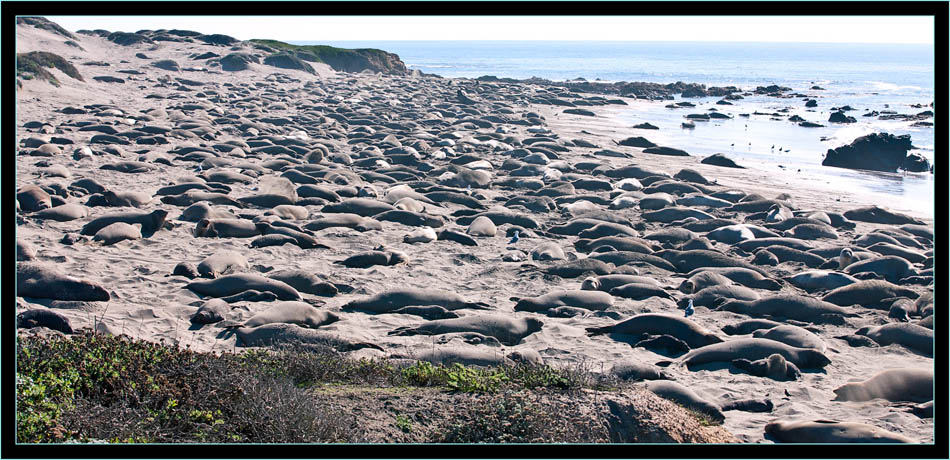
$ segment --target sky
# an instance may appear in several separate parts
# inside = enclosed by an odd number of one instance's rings
[[[925,16],[591,16],[45,16],[68,30],[95,29],[130,32],[145,29],[186,29],[208,34],[218,33],[244,40],[257,38],[285,41],[468,40],[606,40],[629,41],[721,41],[766,42],[865,43],[934,43],[934,18]]]

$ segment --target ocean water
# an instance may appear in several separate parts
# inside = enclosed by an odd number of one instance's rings
[[[869,44],[665,42],[513,41],[343,41],[319,43],[346,48],[377,48],[398,54],[409,68],[453,78],[474,78],[487,75],[520,79],[538,77],[560,81],[581,78],[588,80],[669,83],[679,81],[716,86],[734,85],[749,92],[759,86],[776,84],[819,99],[818,108],[806,109],[801,98],[784,99],[762,96],[749,96],[732,106],[716,105],[717,98],[676,98],[675,103],[686,99],[698,106],[673,110],[665,107],[670,101],[637,103],[617,114],[618,120],[630,126],[647,121],[661,130],[632,130],[631,135],[641,135],[658,144],[682,149],[698,157],[721,152],[750,168],[806,174],[811,178],[831,184],[844,192],[855,190],[871,194],[895,208],[934,215],[934,179],[932,174],[866,172],[820,166],[827,149],[844,145],[865,134],[876,132],[910,135],[916,152],[934,162],[934,127],[913,127],[909,121],[885,120],[861,116],[873,110],[915,114],[927,109],[934,100],[935,74],[934,48],[930,45]],[[695,129],[682,129],[686,114],[707,112],[711,107],[733,118],[695,123]],[[825,125],[821,128],[805,128],[786,120],[777,121],[754,112],[777,112]],[[848,115],[858,119],[854,124],[833,124],[828,122],[832,107],[853,106]],[[824,90],[810,90],[816,84]],[[318,44],[314,42],[294,42],[298,44]]]

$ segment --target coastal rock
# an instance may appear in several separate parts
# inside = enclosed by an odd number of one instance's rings
[[[845,115],[843,111],[839,111],[831,114],[828,121],[834,123],[855,123],[857,120],[853,117]]]
[[[860,169],[890,172],[895,172],[904,164],[907,157],[907,152],[912,148],[910,136],[906,135],[896,136],[885,133],[875,133],[857,138],[850,144],[834,149],[829,149],[821,165],[853,169]]]

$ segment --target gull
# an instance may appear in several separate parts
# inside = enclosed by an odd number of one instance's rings
[[[519,241],[519,231],[517,230],[515,230],[513,236],[509,242],[507,243],[509,244],[513,244]]]
[[[688,305],[685,310],[685,317],[688,317],[695,313],[694,312],[693,300],[691,299],[690,298]]]

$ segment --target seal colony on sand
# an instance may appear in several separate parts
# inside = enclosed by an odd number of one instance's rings
[[[82,49],[67,45],[46,29],[17,25],[17,53],[42,48],[78,65],[84,81],[62,77],[58,88],[41,79],[21,80],[17,93],[17,310],[23,326],[64,328],[59,314],[73,330],[132,331],[145,339],[174,341],[181,323],[191,328],[193,350],[223,350],[295,342],[325,344],[360,357],[402,356],[443,363],[510,364],[514,353],[555,366],[588,365],[625,379],[673,379],[707,402],[722,405],[723,426],[749,442],[774,441],[762,426],[803,417],[874,425],[920,440],[932,439],[933,422],[886,404],[833,401],[835,390],[890,369],[930,369],[934,363],[934,221],[882,209],[864,196],[834,192],[803,174],[737,169],[731,160],[650,154],[634,129],[614,120],[623,106],[596,95],[538,81],[448,79],[414,72],[383,74],[337,72],[315,61],[311,72],[262,64],[266,52],[245,41],[226,45],[253,58],[238,67],[230,59],[196,57],[223,48],[191,40],[119,45],[94,32],[76,34]],[[562,112],[567,103],[592,111],[596,118]],[[151,65],[166,59],[181,63],[177,71]],[[651,101],[617,95],[630,106]],[[796,99],[761,95],[777,105]],[[652,367],[663,358],[685,366]],[[720,111],[743,110],[740,98]],[[83,62],[108,62],[110,66],[79,66]],[[675,136],[660,142],[676,149]],[[690,135],[704,135],[699,121]],[[122,78],[122,84],[92,77]]]

